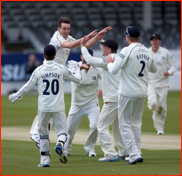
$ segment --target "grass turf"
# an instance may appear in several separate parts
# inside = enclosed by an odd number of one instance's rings
[[[8,96],[1,96],[1,126],[28,126],[30,127],[34,119],[34,118],[37,114],[37,100],[38,96],[34,95],[26,95],[22,99],[15,102],[15,104],[11,104],[8,100]],[[181,92],[169,92],[167,100],[167,115],[165,125],[165,133],[177,134],[181,134]],[[149,110],[147,106],[147,98],[146,98],[144,106],[144,112],[142,120],[142,132],[145,132],[156,133],[156,131],[153,126],[152,113],[153,112]],[[65,109],[67,116],[71,103],[71,95],[69,94],[65,94]],[[82,121],[79,127],[79,129],[88,129],[89,125],[88,118],[85,116]],[[103,104],[103,100],[101,98],[99,103],[101,108],[102,108]]]
[[[142,150],[144,161],[143,163],[138,163],[134,165],[127,165],[125,161],[121,160],[117,162],[98,162],[99,158],[103,157],[103,153],[101,150],[100,146],[96,146],[97,157],[87,157],[82,145],[72,145],[72,156],[68,157],[68,164],[63,164],[59,162],[59,157],[54,150],[55,144],[51,143],[50,145],[51,157],[50,168],[38,168],[37,166],[39,163],[39,151],[33,142],[17,141],[11,141],[1,140],[1,174],[4,175],[181,175],[181,150]]]

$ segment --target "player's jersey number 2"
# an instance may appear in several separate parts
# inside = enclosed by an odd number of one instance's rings
[[[140,61],[140,64],[142,64],[142,66],[141,70],[138,75],[139,77],[143,77],[145,75],[142,73],[145,67],[145,62],[144,61]]]
[[[53,79],[51,83],[49,80],[45,79],[44,78],[43,83],[45,82],[46,83],[46,87],[44,91],[43,90],[43,95],[50,95],[50,92],[48,90],[51,85],[51,91],[53,95],[57,95],[59,91],[59,81],[57,79]]]

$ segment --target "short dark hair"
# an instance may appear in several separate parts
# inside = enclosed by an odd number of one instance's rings
[[[111,49],[111,53],[117,53],[117,50],[115,50]]]
[[[56,56],[50,56],[44,55],[44,58],[47,60],[54,60],[54,57]]]
[[[64,23],[71,24],[71,20],[70,19],[66,17],[63,17],[59,19],[58,23],[58,27],[61,28],[61,24]]]

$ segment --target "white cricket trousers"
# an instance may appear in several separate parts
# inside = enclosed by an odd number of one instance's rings
[[[57,112],[44,112],[38,111],[38,134],[41,135],[49,135],[48,128],[47,128],[49,121],[51,118],[52,117],[54,123],[54,127],[57,135],[58,136],[61,134],[68,134],[67,126],[66,122],[66,118],[65,111]]]
[[[98,103],[89,103],[81,107],[75,106],[71,106],[67,120],[67,124],[69,137],[68,145],[66,149],[64,150],[66,151],[70,153],[71,153],[71,145],[75,134],[82,120],[85,115],[88,117],[89,121],[89,126],[90,128],[89,135],[84,145],[84,148],[87,153],[90,151],[95,151],[95,147],[94,147],[97,140],[98,133],[97,128],[100,112],[100,108]]]
[[[127,151],[126,150],[120,133],[118,121],[118,103],[116,102],[107,102],[109,103],[104,103],[99,119],[98,126],[98,134],[102,151],[104,152],[104,156],[110,155],[114,156],[115,155],[124,156],[128,155]],[[115,143],[118,149],[118,154],[116,151],[113,144],[111,136],[109,132],[109,126],[112,125],[112,130]]]
[[[157,131],[160,130],[164,130],[164,125],[166,116],[167,108],[167,104],[166,104],[168,92],[168,86],[163,87],[161,88],[157,88],[149,86],[148,89],[148,105],[149,109],[153,111],[153,116],[154,126]]]
[[[38,129],[38,116],[37,114],[33,122],[30,130],[30,134],[39,134]],[[48,132],[50,132],[51,126],[52,128],[53,120],[54,119],[50,118],[49,122],[50,124],[46,127],[48,128]]]
[[[57,112],[46,112],[38,111],[38,133],[40,137],[40,160],[41,164],[49,164],[50,162],[50,150],[49,143],[50,145],[49,136],[48,128],[47,127],[51,117],[52,117],[54,124],[55,130],[58,137],[57,144],[59,141],[63,141],[64,144],[66,144],[68,131],[67,132],[66,118],[65,111]]]
[[[119,126],[124,143],[126,147],[128,153],[131,159],[134,160],[140,157],[141,153],[141,129],[142,121],[143,109],[145,98],[133,98],[120,95],[119,94],[118,106],[118,110]]]

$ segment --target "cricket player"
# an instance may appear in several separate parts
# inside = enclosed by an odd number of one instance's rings
[[[13,104],[16,100],[20,99],[33,88],[37,82],[39,95],[38,100],[38,130],[40,141],[40,163],[38,167],[50,167],[50,162],[49,135],[47,126],[50,119],[52,116],[55,126],[55,130],[58,138],[55,149],[56,153],[60,156],[60,160],[63,164],[67,162],[67,158],[64,152],[64,147],[66,147],[68,138],[68,132],[66,122],[65,107],[64,100],[63,77],[74,82],[79,83],[81,80],[80,69],[75,64],[74,69],[74,73],[70,70],[68,70],[65,66],[57,64],[54,60],[54,57],[56,53],[55,46],[49,45],[44,48],[44,56],[45,60],[43,64],[35,69],[31,77],[27,83],[16,93],[9,95],[9,99]]]
[[[98,100],[97,95],[97,91],[99,87],[99,79],[101,79],[101,73],[99,69],[95,67],[88,65],[90,67],[86,70],[83,69],[79,72],[81,72],[82,79],[80,83],[77,83],[71,82],[71,89],[72,97],[71,106],[68,117],[67,118],[67,124],[69,136],[67,148],[66,147],[65,151],[69,157],[71,154],[71,145],[75,134],[85,114],[88,117],[90,130],[89,135],[84,145],[84,148],[86,152],[89,157],[94,156],[96,156],[95,149],[95,145],[97,138],[98,134],[97,127],[98,122],[100,113],[100,109]],[[82,55],[81,56],[82,62],[78,62],[80,66],[85,63],[85,61]],[[93,51],[90,49],[88,49],[88,51],[93,57]]]
[[[150,39],[150,42],[151,46],[149,49],[152,54],[154,58],[154,61],[157,67],[157,72],[155,73],[149,73],[149,80],[148,85],[149,83],[148,92],[148,105],[149,109],[153,111],[153,116],[154,126],[157,131],[157,134],[160,135],[164,134],[164,126],[166,115],[167,110],[166,105],[167,96],[169,87],[169,76],[172,76],[175,72],[177,68],[176,62],[175,60],[168,50],[160,46],[161,42],[161,36],[157,34],[153,34]],[[170,69],[167,69],[169,65]]]
[[[121,159],[119,158],[126,158],[124,157],[129,155],[128,154],[126,150],[122,139],[121,136],[118,123],[118,92],[117,94],[119,83],[119,79],[120,73],[115,74],[111,74],[108,70],[105,56],[108,56],[110,53],[113,57],[117,55],[118,43],[113,39],[109,39],[105,41],[99,42],[102,46],[103,54],[104,58],[99,58],[93,57],[89,54],[85,46],[86,41],[86,37],[84,37],[84,38],[81,42],[81,48],[82,54],[84,58],[87,63],[88,64],[93,66],[102,68],[102,91],[104,103],[99,119],[98,126],[98,134],[102,151],[104,152],[104,157],[99,159],[100,162],[117,161]],[[116,151],[113,144],[109,131],[109,126],[112,125],[113,134],[116,145],[118,149],[118,154]]]
[[[143,110],[144,101],[147,94],[148,80],[148,76],[149,72],[156,72],[156,67],[152,55],[148,49],[139,43],[140,37],[140,31],[137,27],[131,26],[126,27],[126,40],[129,46],[122,49],[116,60],[112,59],[112,57],[107,57],[106,61],[108,65],[108,69],[110,73],[116,74],[120,71],[123,71],[120,75],[120,82],[118,92],[119,96],[118,101],[118,110],[119,128],[126,148],[129,155],[127,164],[135,164],[138,162],[143,162],[143,159],[141,155],[141,130]]]
[[[56,63],[65,65],[70,53],[71,48],[80,47],[80,43],[81,39],[75,40],[72,36],[68,35],[70,34],[71,26],[71,22],[69,18],[63,17],[59,19],[58,24],[58,30],[56,31],[51,39],[49,44],[53,45],[56,49],[56,53],[55,60]],[[86,47],[89,48],[93,46],[97,41],[98,35],[101,35],[101,33],[103,38],[104,36],[104,35],[107,31],[112,30],[111,26],[110,26],[108,27],[107,27],[102,30],[97,34],[96,30],[95,30],[86,36],[86,37],[88,41],[86,44]],[[31,138],[35,143],[38,148],[39,148],[39,144],[38,125],[38,116],[36,116],[33,122],[30,132],[32,134]],[[49,126],[48,124],[49,132],[52,125],[53,121],[51,120]]]

